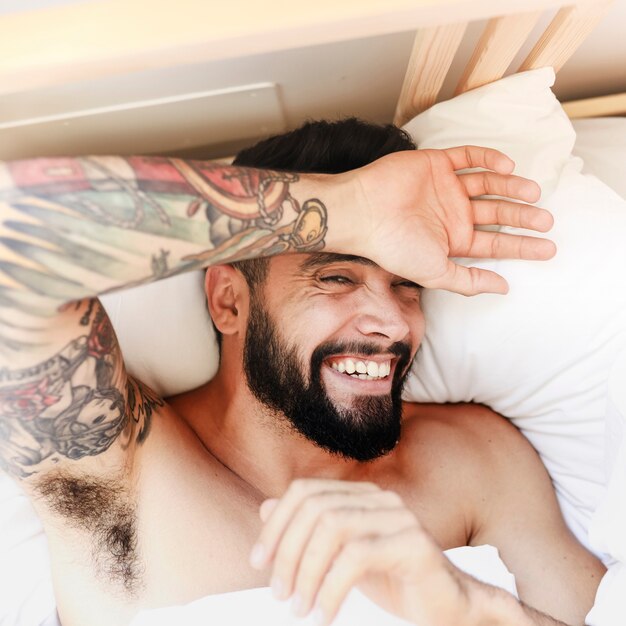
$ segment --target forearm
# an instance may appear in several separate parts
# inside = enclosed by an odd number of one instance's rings
[[[101,455],[122,435],[125,447],[148,432],[150,414],[159,401],[127,379],[115,335],[107,317],[94,297],[111,290],[148,282],[207,265],[280,253],[328,248],[329,222],[326,206],[339,207],[344,200],[342,184],[328,184],[328,177],[279,173],[163,158],[90,157],[73,159],[44,159],[0,164],[0,446],[0,467],[19,477],[30,476],[68,458],[81,459]]]
[[[62,302],[95,296],[114,289],[155,280],[184,271],[213,264],[286,252],[300,252],[329,247],[329,206],[337,207],[349,192],[339,184],[328,184],[328,177],[255,170],[157,157],[87,157],[83,158],[41,159],[3,164],[0,170],[0,201],[2,209],[3,252],[2,265],[3,286],[19,307],[28,311],[29,293],[49,299],[56,306]]]

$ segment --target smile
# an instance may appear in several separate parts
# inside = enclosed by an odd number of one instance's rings
[[[330,360],[329,365],[334,369],[353,378],[357,378],[363,380],[381,380],[387,378],[391,371],[391,360],[387,359],[382,361],[378,361],[346,357],[341,357]]]

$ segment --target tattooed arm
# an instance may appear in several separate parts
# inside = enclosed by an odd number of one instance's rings
[[[114,289],[157,279],[198,267],[287,252],[303,252],[321,249],[371,258],[385,269],[428,287],[449,289],[467,294],[506,290],[506,282],[495,273],[456,266],[448,256],[465,257],[546,259],[554,253],[554,245],[544,239],[473,230],[476,224],[501,224],[542,231],[549,230],[553,221],[547,212],[524,204],[499,200],[470,200],[474,195],[495,194],[530,202],[538,200],[538,185],[510,174],[514,163],[496,150],[473,147],[393,153],[353,172],[331,176],[277,172],[158,157],[100,157],[45,159],[0,164],[0,203],[3,252],[0,256],[0,288],[16,307],[31,310],[32,293],[62,302],[89,297]],[[456,175],[456,169],[482,167],[494,171]]]
[[[495,222],[545,230],[552,221],[540,209],[498,201],[471,201],[469,196],[490,193],[532,201],[538,193],[535,184],[509,175],[513,163],[497,151],[468,147],[448,150],[396,153],[354,172],[335,176],[309,175],[258,170],[156,157],[100,157],[45,159],[0,164],[0,463],[13,474],[24,478],[70,459],[79,462],[97,457],[121,437],[117,449],[138,445],[147,431],[151,412],[160,401],[127,377],[111,325],[96,298],[100,294],[213,264],[289,252],[322,250],[367,256],[388,270],[427,286],[449,288],[465,293],[503,290],[503,279],[490,272],[460,268],[448,260],[448,255],[548,258],[554,249],[543,240],[473,231],[474,224]],[[471,166],[493,169],[490,174],[455,174],[455,170]]]
[[[161,158],[46,159],[9,163],[0,169],[0,465],[15,476],[26,478],[70,460],[87,462],[113,446],[123,454],[146,438],[152,412],[161,401],[126,374],[114,331],[96,296],[112,289],[142,283],[212,263],[292,250],[307,250],[323,247],[327,216],[323,203],[311,197],[295,197],[299,176]]]
[[[323,247],[327,226],[325,205],[307,194],[312,184],[299,182],[298,175],[163,158],[86,157],[74,159],[41,159],[6,164],[0,174],[0,196],[4,222],[2,242],[9,253],[2,260],[3,283],[15,280],[19,289],[11,294],[27,309],[28,293],[38,293],[56,301],[74,300],[97,295],[109,290],[165,277],[183,271],[211,264],[287,251],[303,251]]]

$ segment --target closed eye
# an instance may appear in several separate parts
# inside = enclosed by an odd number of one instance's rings
[[[396,289],[399,288],[406,290],[405,293],[408,291],[418,296],[421,296],[423,288],[422,286],[415,283],[411,280],[405,280],[395,283],[394,286]]]
[[[397,283],[393,286],[407,287],[415,290],[422,290],[423,288],[422,286],[412,281],[402,281]]]
[[[320,282],[328,283],[332,283],[344,285],[349,285],[354,284],[354,281],[347,277],[342,275],[330,275],[319,278]]]

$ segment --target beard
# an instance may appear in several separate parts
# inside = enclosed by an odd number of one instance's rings
[[[288,423],[290,427],[318,446],[331,453],[349,459],[368,461],[385,455],[397,445],[401,432],[402,410],[401,393],[411,363],[410,348],[405,342],[397,342],[384,348],[367,342],[327,342],[317,347],[311,356],[309,381],[307,381],[296,348],[288,346],[279,335],[276,325],[254,295],[250,303],[250,316],[244,344],[244,369],[248,386],[255,398]],[[374,355],[383,352],[398,356],[390,394],[356,396],[349,407],[337,407],[329,397],[323,385],[321,374],[324,360],[334,355],[351,354]]]

